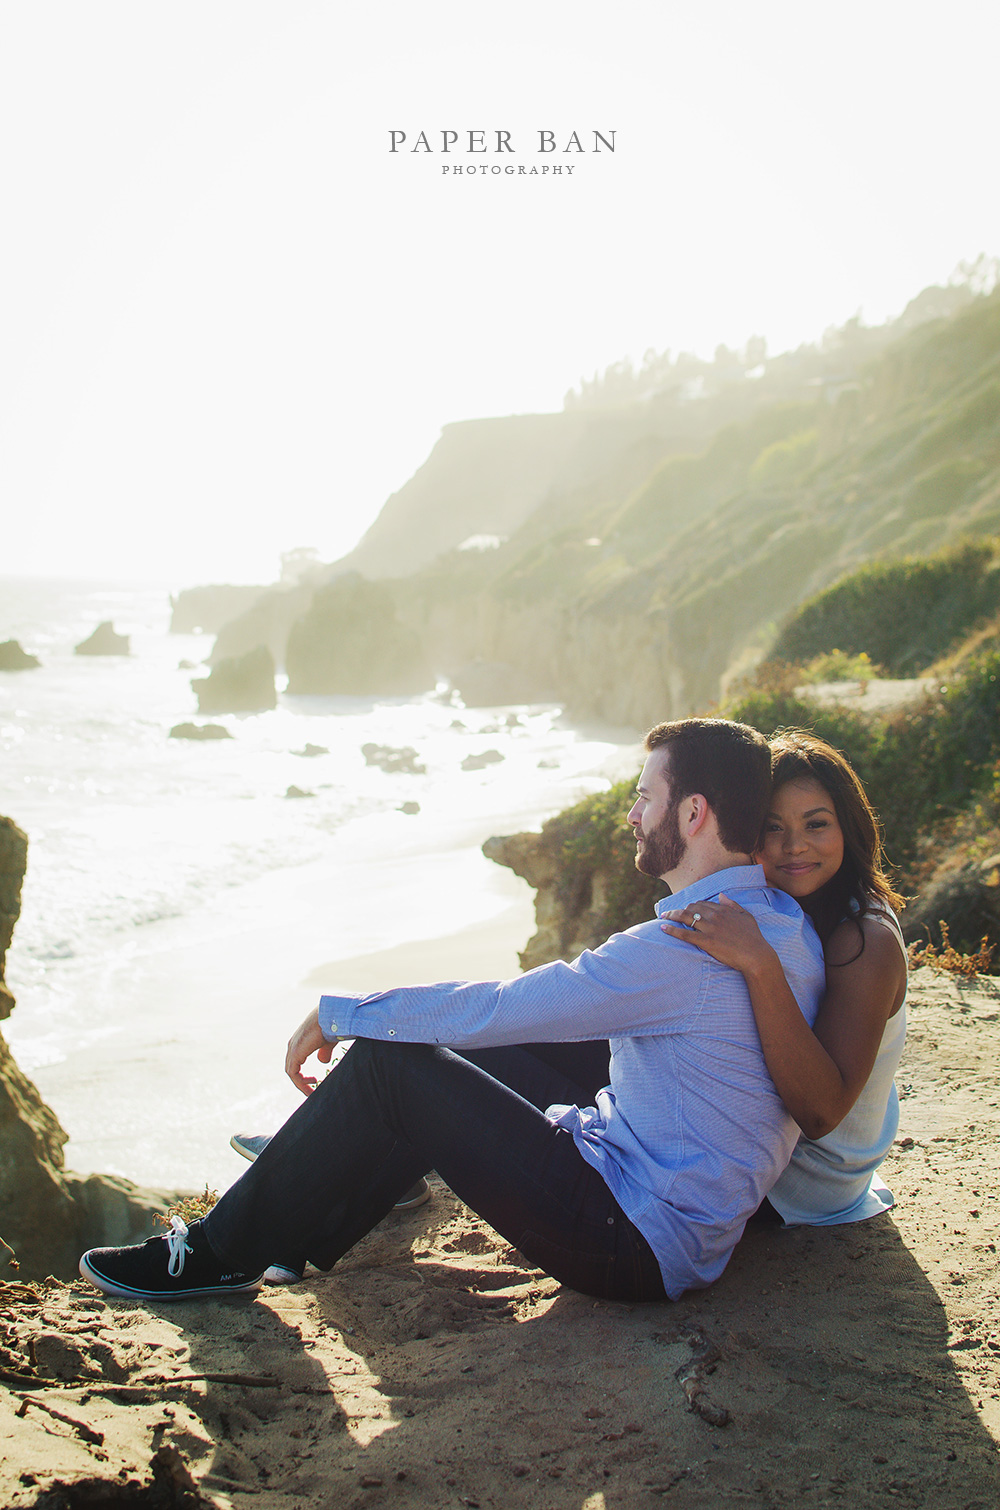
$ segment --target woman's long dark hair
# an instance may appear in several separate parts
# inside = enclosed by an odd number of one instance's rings
[[[814,893],[800,901],[813,923],[824,946],[838,924],[846,918],[858,922],[862,952],[865,942],[859,921],[877,905],[898,909],[905,903],[884,872],[881,825],[854,770],[842,754],[811,731],[790,728],[775,734],[769,742],[772,754],[772,792],[792,781],[809,779],[817,781],[831,797],[844,840],[844,858],[836,874]]]

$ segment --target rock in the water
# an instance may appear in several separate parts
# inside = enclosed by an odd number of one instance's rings
[[[297,799],[314,797],[315,793],[310,790],[301,788],[296,785],[292,784],[287,789],[285,794],[286,798]]]
[[[18,641],[12,639],[0,644],[0,670],[12,671],[38,668],[41,664],[38,658],[32,654],[25,652]]]
[[[467,756],[461,763],[461,770],[469,771],[482,769],[489,765],[504,761],[505,757],[498,751],[493,748],[484,752]]]
[[[420,804],[415,801],[406,801],[399,806],[397,810],[406,815],[417,815],[420,811]]]
[[[130,655],[129,636],[116,634],[112,621],[102,621],[90,636],[74,648],[77,655]]]
[[[197,740],[215,740],[232,738],[231,732],[219,724],[207,724],[197,725],[191,722],[185,722],[172,727],[169,733],[170,738]]]
[[[368,742],[361,747],[367,765],[377,766],[388,773],[426,774],[426,766],[418,760],[418,753],[413,747],[391,747]]]
[[[260,645],[243,656],[218,662],[208,677],[192,680],[191,685],[198,698],[198,711],[204,713],[226,713],[263,711],[274,708],[277,702],[274,680],[275,664],[271,651],[265,646]]]

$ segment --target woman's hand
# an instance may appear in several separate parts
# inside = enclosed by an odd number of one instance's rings
[[[774,953],[763,937],[753,916],[721,892],[719,902],[704,901],[691,904],[683,909],[668,911],[661,915],[661,929],[671,936],[695,945],[723,964],[731,967],[746,975],[766,961]],[[662,920],[675,919],[676,923]]]

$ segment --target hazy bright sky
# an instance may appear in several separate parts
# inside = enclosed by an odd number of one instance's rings
[[[344,552],[429,452],[443,423],[465,417],[560,408],[565,389],[626,354],[742,344],[755,331],[781,350],[857,313],[875,323],[979,253],[1000,254],[1000,206],[995,163],[1000,10],[992,0],[630,0],[515,0],[488,6],[469,0],[172,0],[0,0],[0,491],[4,512],[0,573],[171,579],[177,586],[212,580],[273,580],[281,550],[314,544],[328,560]],[[509,129],[518,164],[573,163],[573,176],[443,176],[442,163],[496,163],[496,156],[388,154],[390,129],[409,133]],[[535,154],[537,130],[568,134],[616,131],[615,155]]]

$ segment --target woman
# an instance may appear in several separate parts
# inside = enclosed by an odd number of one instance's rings
[[[859,779],[843,756],[811,732],[791,729],[772,739],[773,798],[758,853],[769,884],[792,895],[814,922],[826,955],[827,989],[812,1030],[808,1027],[784,978],[778,959],[749,915],[726,898],[668,915],[676,921],[662,923],[664,931],[695,945],[746,977],[766,1064],[780,1096],[803,1132],[789,1165],[770,1193],[769,1202],[787,1224],[836,1224],[864,1219],[891,1207],[894,1197],[875,1173],[898,1131],[898,1100],[893,1080],[905,1039],[906,952],[894,909],[902,903],[884,873],[878,823]]]

